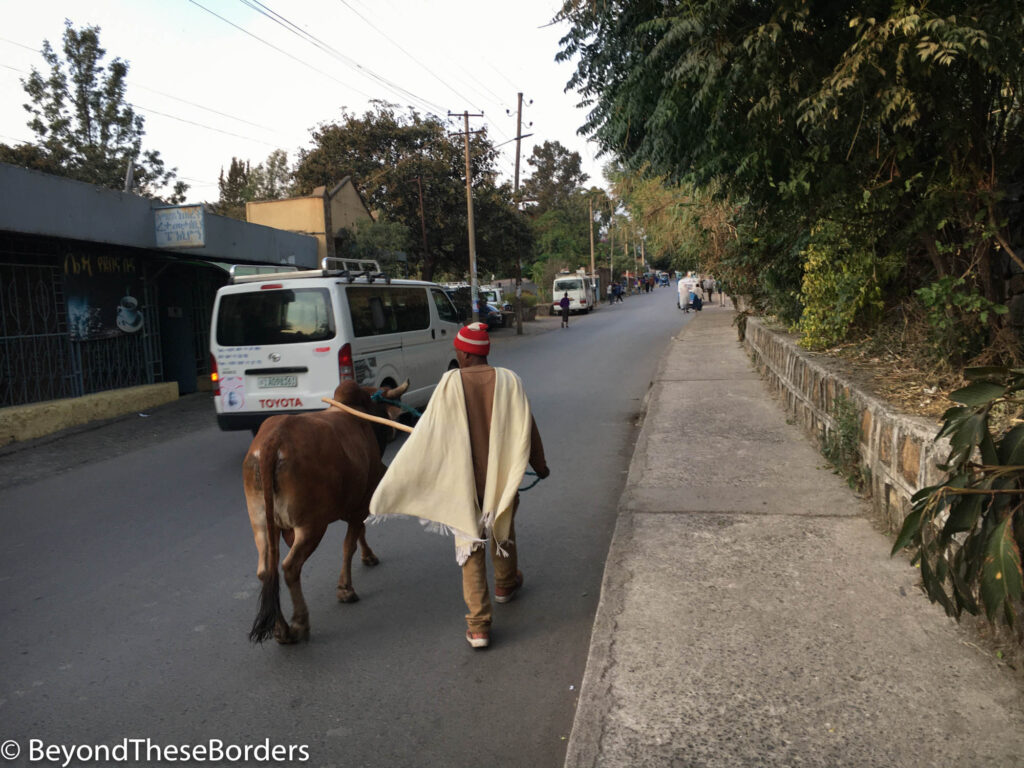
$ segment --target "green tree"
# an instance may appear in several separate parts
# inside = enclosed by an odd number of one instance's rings
[[[842,274],[842,262],[855,253],[858,274],[871,275],[889,301],[907,298],[917,287],[947,275],[965,275],[964,297],[950,306],[973,306],[972,293],[994,302],[1000,299],[1006,260],[1024,264],[1011,236],[1009,195],[1024,177],[1024,146],[1019,140],[1024,89],[1024,19],[1019,4],[984,0],[934,0],[919,5],[902,0],[779,0],[753,4],[740,0],[700,0],[680,5],[644,0],[597,3],[568,0],[560,15],[570,23],[559,57],[578,62],[571,83],[590,110],[584,129],[628,170],[662,178],[667,185],[684,183],[729,203],[729,224],[737,235],[723,257],[740,285],[776,314],[795,323],[807,306],[820,315],[828,310],[820,302],[835,293],[818,280],[803,282],[804,265],[813,257],[817,277]],[[808,252],[811,231],[830,232]],[[994,332],[1001,315],[992,312],[987,321]],[[833,338],[849,328],[830,328]],[[850,324],[862,313],[849,312]]]
[[[350,175],[372,210],[378,213],[381,220],[400,223],[414,234],[410,267],[425,279],[433,279],[435,274],[463,275],[468,269],[468,238],[463,137],[449,135],[449,128],[435,116],[423,116],[413,110],[401,116],[393,105],[378,102],[361,116],[344,112],[339,122],[320,124],[312,133],[312,148],[301,152],[295,172],[295,183],[298,193],[307,193],[317,186],[328,186]],[[510,264],[515,256],[500,233],[514,213],[511,195],[496,183],[495,162],[497,153],[485,130],[471,135],[470,148],[478,259],[481,264]],[[422,190],[422,221],[420,213],[420,190]],[[422,232],[427,232],[424,248]]]
[[[245,203],[254,199],[251,168],[248,162],[244,162],[238,158],[232,157],[226,177],[222,167],[218,180],[219,198],[218,203],[214,206],[216,213],[240,220],[246,220]]]
[[[287,196],[291,188],[292,172],[288,163],[287,153],[283,150],[275,150],[270,154],[265,162],[253,167],[249,163],[233,156],[226,176],[222,167],[218,181],[219,199],[214,208],[217,213],[241,220],[246,220],[245,203],[250,201],[280,199]]]
[[[251,170],[254,200],[273,200],[285,198],[289,195],[292,185],[293,172],[290,166],[287,151],[278,149],[270,153],[265,161]]]
[[[546,141],[541,145],[535,147],[526,162],[533,168],[532,174],[523,181],[521,189],[522,197],[533,205],[540,214],[553,208],[564,207],[569,204],[576,192],[590,178],[582,170],[582,161],[578,152],[570,151],[558,141]]]
[[[405,266],[391,258],[398,253],[406,253],[410,243],[410,232],[406,226],[397,222],[366,220],[356,221],[354,229],[346,232],[338,255],[347,258],[375,260],[381,263],[382,269],[388,270],[392,277],[405,277]]]
[[[46,75],[33,68],[30,76],[21,83],[31,102],[23,106],[33,116],[28,125],[36,137],[35,149],[3,153],[5,157],[20,157],[32,167],[109,188],[123,189],[128,175],[129,162],[133,164],[133,190],[150,197],[162,194],[171,202],[181,202],[188,187],[176,179],[176,169],[167,170],[158,150],[143,150],[144,119],[126,100],[126,77],[130,66],[116,57],[104,66],[102,61],[107,52],[99,44],[99,27],[89,25],[77,31],[70,21],[66,21],[63,39],[63,60],[44,39],[41,53],[49,69]],[[171,186],[172,193],[161,192]]]

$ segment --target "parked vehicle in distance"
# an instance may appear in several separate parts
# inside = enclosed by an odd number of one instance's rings
[[[224,430],[255,429],[270,415],[321,410],[328,406],[320,400],[331,395],[340,382],[348,379],[364,386],[395,387],[408,378],[410,385],[402,401],[414,407],[425,406],[442,374],[457,365],[452,342],[460,327],[458,312],[441,286],[430,282],[389,279],[374,262],[356,264],[340,259],[325,258],[321,269],[238,276],[216,293],[211,326],[210,353],[218,425]]]
[[[591,312],[596,304],[596,284],[593,278],[580,273],[561,273],[554,280],[552,290],[552,301],[549,314],[556,315],[561,311],[560,301],[567,293],[570,300],[570,313]]]
[[[500,310],[505,309],[511,309],[511,304],[500,287],[486,286],[479,287],[479,296],[485,300],[491,305]]]
[[[479,312],[478,312],[480,321],[486,324],[489,330],[504,327],[504,316],[500,310],[492,304],[481,300]]]

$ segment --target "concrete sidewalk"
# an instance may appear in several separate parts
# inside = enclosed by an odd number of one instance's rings
[[[565,766],[1020,766],[1024,765],[1024,690],[1019,679],[980,648],[917,589],[918,574],[905,557],[889,558],[891,540],[871,527],[866,506],[826,466],[822,456],[769,395],[738,342],[731,309],[707,307],[670,343],[650,392],[644,425],[633,457],[606,566],[588,661]]]

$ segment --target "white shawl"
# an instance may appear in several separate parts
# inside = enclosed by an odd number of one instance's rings
[[[531,445],[531,413],[521,380],[511,370],[495,367],[496,376],[489,442],[488,465],[482,509],[477,500],[467,415],[461,376],[457,369],[443,375],[415,429],[394,458],[370,501],[370,512],[374,522],[386,515],[402,514],[421,518],[430,529],[455,534],[456,560],[462,566],[473,550],[483,545],[491,535],[500,546],[508,541],[514,500],[528,463]]]

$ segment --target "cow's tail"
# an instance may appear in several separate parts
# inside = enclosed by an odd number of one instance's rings
[[[258,612],[249,635],[250,642],[261,643],[273,636],[274,628],[279,621],[283,624],[284,620],[280,602],[280,576],[278,567],[280,543],[280,533],[275,523],[273,498],[274,494],[276,465],[278,452],[276,444],[266,444],[260,452],[258,469],[263,491],[266,520],[266,533],[267,539],[265,551],[266,562],[261,564],[266,572],[259,600]]]

